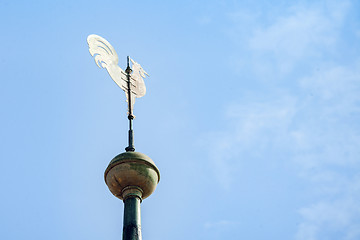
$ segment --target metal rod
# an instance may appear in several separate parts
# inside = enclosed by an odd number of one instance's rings
[[[130,58],[131,57],[127,56],[127,67],[125,72],[127,73],[127,86],[128,102],[128,106],[129,114],[128,112],[129,126],[129,146],[124,149],[127,151],[135,151],[134,145],[134,141],[132,125],[132,121],[134,118],[134,116],[132,114],[131,92],[131,82],[130,84],[131,79],[131,75],[132,70],[130,67]]]

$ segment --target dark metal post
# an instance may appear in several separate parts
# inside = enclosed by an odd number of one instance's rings
[[[133,132],[132,125],[133,116],[131,115],[128,116],[129,122],[129,129],[128,133],[129,137],[128,135],[129,141],[129,146],[124,149],[128,152],[129,151],[135,151],[133,136]]]
[[[128,55],[127,60],[127,67],[125,71],[127,74],[127,85],[128,103],[128,107],[129,113],[128,117],[129,121],[129,146],[124,149],[127,151],[135,151],[134,144],[133,136],[132,121],[134,118],[134,117],[132,114],[131,92],[131,85],[130,81],[132,70],[130,67],[130,58]]]
[[[123,240],[140,240],[142,239],[141,230],[141,220],[140,203],[141,201],[139,197],[135,196],[131,196],[124,200],[124,210],[123,231]]]

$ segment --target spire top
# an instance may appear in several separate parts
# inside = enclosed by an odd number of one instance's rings
[[[127,55],[127,67],[125,71],[118,66],[118,56],[115,50],[109,42],[103,38],[97,35],[93,34],[88,36],[87,41],[89,46],[89,50],[90,54],[94,57],[96,64],[101,68],[105,68],[108,72],[110,76],[121,89],[125,92],[128,105],[129,133],[129,146],[124,149],[127,151],[135,151],[133,135],[132,122],[135,117],[133,114],[133,110],[135,101],[135,98],[139,98],[145,95],[146,89],[144,81],[145,75],[149,76],[143,69],[140,64],[136,62]]]

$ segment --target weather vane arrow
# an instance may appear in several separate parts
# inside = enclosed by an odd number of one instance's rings
[[[111,77],[120,88],[123,89],[126,95],[126,100],[128,104],[129,133],[129,146],[124,149],[127,151],[135,151],[134,144],[133,136],[132,121],[135,117],[133,114],[133,110],[135,98],[139,98],[144,96],[146,92],[146,89],[144,81],[145,75],[149,76],[143,69],[140,64],[136,62],[128,56],[127,59],[127,67],[125,71],[118,66],[118,56],[115,50],[109,42],[103,38],[97,35],[93,34],[88,36],[87,41],[89,46],[89,50],[90,54],[94,57],[96,64],[101,68],[105,68]],[[130,64],[133,64],[131,69]]]

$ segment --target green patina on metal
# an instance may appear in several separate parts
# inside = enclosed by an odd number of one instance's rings
[[[149,171],[141,171],[146,169],[145,168],[145,167],[138,164],[140,162],[152,167],[156,172],[158,176],[158,183],[160,180],[160,172],[151,158],[144,154],[139,152],[125,152],[118,155],[112,159],[107,168],[104,175],[106,177],[107,173],[111,170],[111,168],[121,163],[138,163],[136,164],[131,164],[131,168],[137,170],[142,170],[138,172],[144,173],[146,173]]]
[[[133,170],[137,171],[140,175],[142,175],[146,177],[148,177],[149,180],[153,180],[157,178],[156,177],[155,175],[157,174],[156,171],[149,171],[148,167],[146,165],[134,164],[130,163],[130,169]],[[159,177],[158,180],[156,183],[160,182],[159,181]],[[154,183],[156,182],[154,181],[153,181]]]
[[[137,197],[128,197],[124,202],[124,210],[123,231],[123,240],[140,240],[142,239],[141,230],[141,218],[140,203],[140,199]]]
[[[111,192],[117,197],[123,200],[124,204],[123,240],[141,240],[141,220],[140,205],[141,201],[151,195],[160,179],[160,172],[151,158],[144,154],[137,152],[128,151],[118,155],[111,160],[104,174],[106,184]]]

